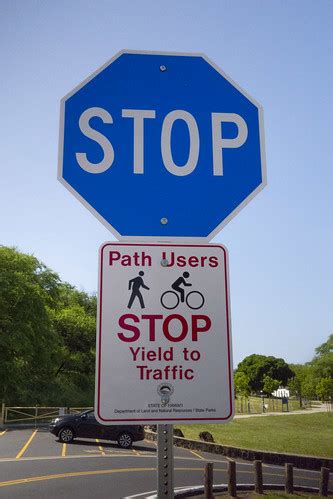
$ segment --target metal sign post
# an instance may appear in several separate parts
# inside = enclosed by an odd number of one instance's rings
[[[158,499],[173,499],[174,495],[173,492],[174,488],[173,481],[173,425],[165,424],[159,424],[157,427],[157,462],[158,466],[157,473],[157,495]]]

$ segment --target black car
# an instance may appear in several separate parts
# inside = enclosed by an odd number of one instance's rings
[[[117,441],[119,446],[123,448],[130,448],[133,442],[144,439],[144,427],[141,425],[116,425],[109,426],[100,424],[95,418],[93,410],[88,410],[78,414],[59,416],[52,420],[49,426],[49,431],[58,437],[61,442],[66,443],[72,442],[74,438],[79,437],[110,440]]]

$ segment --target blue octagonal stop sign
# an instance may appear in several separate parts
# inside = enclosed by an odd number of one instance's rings
[[[266,184],[262,115],[262,107],[203,54],[180,54],[122,51],[62,99],[61,110],[59,161],[59,180],[119,238],[154,238],[159,240],[211,238]]]

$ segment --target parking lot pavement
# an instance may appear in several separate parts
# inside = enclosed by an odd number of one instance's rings
[[[156,443],[149,441],[136,442],[131,449],[125,450],[118,447],[116,443],[93,439],[76,439],[70,444],[61,444],[56,437],[44,429],[24,429],[7,431],[0,436],[0,497],[17,497],[21,498],[40,497],[56,498],[69,497],[71,488],[83,498],[90,498],[92,490],[99,488],[101,492],[94,497],[103,497],[112,490],[117,498],[129,494],[134,494],[139,490],[152,490],[156,482]],[[189,485],[202,480],[205,459],[190,450],[175,448],[175,479],[179,485]]]
[[[5,458],[12,458],[18,456],[31,437],[33,439],[32,435],[36,432],[32,429],[16,429],[14,430],[8,429],[1,432],[0,439],[0,459]]]
[[[65,458],[102,456],[137,456],[156,457],[156,444],[151,441],[141,441],[134,443],[133,447],[127,450],[119,448],[117,443],[103,440],[78,438],[69,444],[64,444],[58,441],[56,437],[49,433],[47,429],[40,428],[38,429],[23,429],[7,430],[0,435],[0,460],[15,459],[20,460],[32,458]],[[175,459],[193,459],[205,461],[214,457],[214,461],[221,461],[226,462],[226,458],[222,456],[208,454],[181,448],[175,446]]]
[[[117,443],[95,439],[76,439],[70,444],[64,444],[58,441],[56,437],[43,428],[37,429],[8,429],[0,433],[0,460],[14,459],[41,458],[79,457],[117,455],[154,455],[156,452],[156,445],[152,442],[144,441],[135,443],[132,449],[125,450],[118,447]]]
[[[135,443],[131,449],[125,450],[118,447],[116,443],[94,439],[76,439],[70,444],[60,443],[55,436],[51,434],[44,428],[0,431],[0,492],[9,480],[13,480],[17,484],[26,480],[39,481],[56,480],[58,476],[76,479],[90,476],[90,480],[97,480],[100,473],[106,478],[115,473],[142,473],[150,477],[147,483],[154,484],[156,463],[156,444],[151,441],[142,441]],[[219,484],[227,480],[228,457],[178,447],[174,447],[174,453],[175,461],[174,465],[176,482],[180,485],[200,483],[202,479],[205,462],[214,462],[214,475]],[[319,472],[294,469],[294,476],[295,484],[319,487]],[[265,483],[284,483],[284,468],[275,466],[263,465],[263,475]],[[237,482],[242,483],[254,483],[253,463],[237,461]],[[331,478],[330,489],[333,484]]]

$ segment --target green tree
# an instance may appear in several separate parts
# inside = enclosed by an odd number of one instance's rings
[[[279,388],[280,385],[282,384],[281,381],[274,379],[267,375],[264,375],[263,380],[263,387],[262,391],[269,397],[271,397],[272,393]]]
[[[325,342],[319,346],[315,349],[316,355],[316,357],[319,357],[333,352],[333,334],[331,334],[326,342]]]
[[[304,365],[300,364],[291,364],[290,367],[294,371],[295,375],[289,382],[289,386],[292,395],[299,397],[300,407],[302,407],[303,403],[303,398],[305,397],[309,399],[316,397],[315,382],[314,373],[312,365],[309,363]]]
[[[289,379],[293,378],[295,374],[284,360],[280,358],[276,358],[272,356],[268,356],[253,354],[244,359],[238,366],[236,372],[244,372],[250,379],[250,390],[257,393],[263,390],[264,376],[266,375],[276,380],[280,380],[282,386],[287,386]]]
[[[333,379],[329,377],[325,378],[321,378],[319,382],[316,387],[316,392],[318,396],[323,402],[327,402],[332,400],[333,398]]]
[[[243,412],[243,399],[248,399],[248,398],[250,394],[250,389],[249,384],[250,380],[248,376],[244,373],[240,371],[235,373],[234,378],[235,393],[237,397],[240,401],[240,412]]]
[[[300,407],[302,407],[303,393],[302,384],[303,374],[302,369],[303,365],[295,365],[293,364],[289,367],[294,371],[295,375],[289,382],[288,385],[290,390],[290,394],[299,398]]]
[[[314,376],[318,379],[328,377],[333,379],[333,334],[331,334],[326,342],[322,344],[316,348],[316,354],[311,363],[313,367],[314,372]]]
[[[236,371],[234,378],[234,382],[236,393],[236,395],[238,395],[242,397],[248,397],[250,394],[250,389],[249,382],[250,384],[250,379],[244,372],[238,371],[237,373]]]
[[[0,251],[0,398],[8,404],[40,403],[43,395],[47,389],[47,381],[52,375],[53,368],[58,355],[59,342],[52,325],[49,312],[55,305],[58,295],[59,277],[33,256],[20,253],[15,249],[1,246]]]
[[[1,246],[0,251],[0,397],[6,404],[23,405],[30,404],[93,405],[94,381],[96,308],[96,297],[77,290],[68,284],[61,282],[57,274],[50,270],[33,256],[21,253],[15,249]]]
[[[299,396],[301,406],[303,397],[307,397],[309,399],[316,398],[318,395],[317,387],[321,386],[321,379],[333,379],[333,335],[330,335],[327,341],[322,344],[315,349],[315,355],[311,362],[301,365],[299,364],[290,366],[295,373],[294,377],[289,384],[293,395]]]
[[[312,367],[308,364],[290,364],[290,368],[294,371],[295,375],[289,382],[288,386],[291,394],[299,398],[299,403],[301,408],[303,405],[303,398],[306,397],[312,398],[313,395],[315,395],[315,387],[312,382],[313,376]]]
[[[316,398],[316,384],[317,380],[316,379],[310,371],[310,375],[306,377],[303,383],[303,393],[306,398],[310,400]]]
[[[61,292],[62,298],[59,308],[53,312],[53,325],[58,334],[61,339],[61,357],[55,373],[56,381],[59,388],[57,391],[57,398],[64,405],[70,405],[74,403],[80,405],[92,405],[94,396],[95,347],[96,323],[96,297],[80,292],[65,284]],[[65,386],[65,391],[61,388]]]

